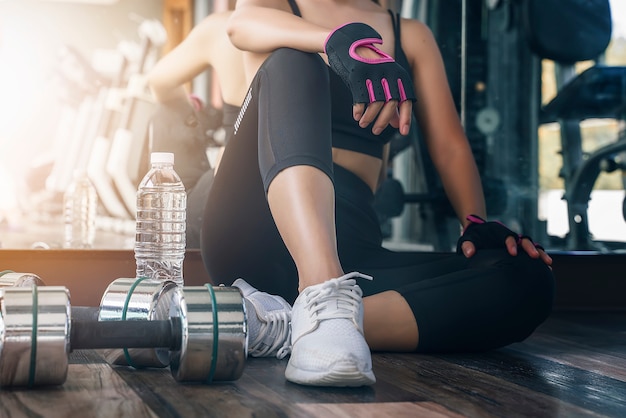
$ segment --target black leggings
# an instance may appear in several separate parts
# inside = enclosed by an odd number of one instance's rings
[[[336,199],[336,221],[339,256],[345,272],[357,271],[374,276],[374,281],[362,280],[358,282],[366,296],[389,290],[396,290],[406,299],[414,314],[419,328],[419,352],[477,351],[497,348],[525,339],[549,314],[553,302],[554,280],[549,268],[524,254],[512,257],[503,250],[482,250],[469,260],[460,255],[423,252],[393,252],[382,247],[382,236],[373,206],[373,195],[368,186],[352,173],[331,163],[330,107],[323,105],[329,101],[327,68],[319,56],[282,48],[272,54],[262,66],[253,82],[236,132],[227,145],[206,205],[201,244],[204,262],[213,282],[228,284],[241,277],[263,291],[281,295],[292,303],[297,296],[298,277],[295,265],[277,230],[266,201],[266,188],[280,169],[299,164],[313,165],[326,172],[334,180]]]

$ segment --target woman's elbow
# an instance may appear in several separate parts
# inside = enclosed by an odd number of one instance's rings
[[[145,82],[148,88],[152,91],[153,91],[159,87],[159,78],[155,73],[154,69],[150,71],[145,75]]]
[[[158,72],[156,67],[150,71],[146,74],[145,78],[145,82],[153,97],[157,100],[159,100],[161,95],[160,93],[168,88],[164,85],[162,76]]]
[[[145,79],[145,83],[153,98],[157,103],[163,103],[170,100],[178,94],[177,89],[182,87],[175,84],[173,80],[165,74],[158,65],[146,74]]]

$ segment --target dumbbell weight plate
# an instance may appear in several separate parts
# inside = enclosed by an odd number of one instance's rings
[[[19,273],[8,270],[4,271],[0,272],[0,288],[11,287],[26,287],[35,285],[40,286],[46,285],[41,278],[34,274],[26,273]]]
[[[177,286],[174,282],[165,281],[165,282],[147,279],[119,278],[112,282],[105,291],[101,300],[99,314],[99,321],[120,320],[165,320],[169,318],[170,306],[174,298],[174,292]],[[159,368],[168,367],[170,360],[169,351],[165,348],[155,348],[137,349],[114,349],[106,352],[105,357],[109,363],[117,365],[129,365],[136,368],[153,367]]]
[[[21,386],[60,385],[66,380],[70,347],[70,318],[71,312],[69,292],[65,287],[60,286],[34,287],[6,287],[0,293],[0,387]]]
[[[170,370],[177,381],[210,383],[214,381],[234,381],[242,375],[247,355],[247,323],[242,295],[237,287],[215,287],[208,284],[204,286],[192,286],[179,288],[175,294],[180,298],[171,304],[170,317],[181,317],[182,328],[182,336],[181,349],[171,353]]]

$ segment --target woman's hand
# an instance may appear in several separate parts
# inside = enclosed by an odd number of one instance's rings
[[[516,255],[518,246],[522,248],[531,258],[541,258],[548,266],[552,265],[552,258],[547,254],[542,246],[538,244],[533,242],[530,238],[531,237],[523,236],[517,241],[511,238],[507,238],[505,244],[508,250],[511,255]]]
[[[394,100],[388,102],[378,101],[367,104],[363,103],[355,103],[353,106],[353,116],[361,128],[366,128],[374,122],[372,127],[372,131],[375,135],[379,135],[389,124],[399,130],[402,135],[408,135],[412,118],[413,101],[407,100],[401,102]],[[368,60],[374,60],[380,58],[379,54],[370,48],[360,47],[356,49],[356,54],[361,57]]]
[[[410,128],[413,102],[407,100],[401,103],[396,100],[392,100],[388,102],[378,101],[366,105],[365,103],[357,103],[353,105],[353,118],[358,121],[361,128],[367,128],[373,121],[372,132],[376,135],[380,134],[389,124],[398,130],[403,135],[408,135]]]
[[[517,234],[499,222],[488,222],[474,214],[467,217],[470,222],[465,229],[457,244],[457,253],[462,253],[468,258],[473,256],[478,249],[501,248],[502,244],[506,247],[509,254],[515,257],[518,253],[518,247],[520,247],[532,258],[539,258],[550,267],[552,260],[540,244],[534,243],[530,237]]]
[[[505,245],[509,254],[513,256],[516,256],[518,252],[518,246],[522,247],[527,254],[532,258],[540,258],[546,265],[551,266],[553,260],[545,251],[542,247],[536,245],[529,238],[523,238],[519,245],[513,237],[508,237],[505,241]],[[465,241],[461,246],[463,254],[468,258],[472,256],[476,253],[476,246],[470,241]]]
[[[408,135],[411,119],[412,103],[415,99],[412,82],[408,73],[390,56],[378,48],[375,44],[382,44],[382,38],[374,29],[364,23],[350,23],[341,26],[330,33],[325,43],[325,49],[330,67],[339,75],[352,92],[354,105],[353,115],[363,129],[373,123],[372,132],[378,135],[388,124],[398,129],[402,135]]]

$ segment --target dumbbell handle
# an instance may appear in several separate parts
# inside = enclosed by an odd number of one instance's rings
[[[177,351],[181,346],[182,336],[181,318],[173,317],[166,320],[125,320],[97,321],[97,308],[85,307],[72,307],[72,316],[70,338],[70,350],[113,348],[166,348]]]

